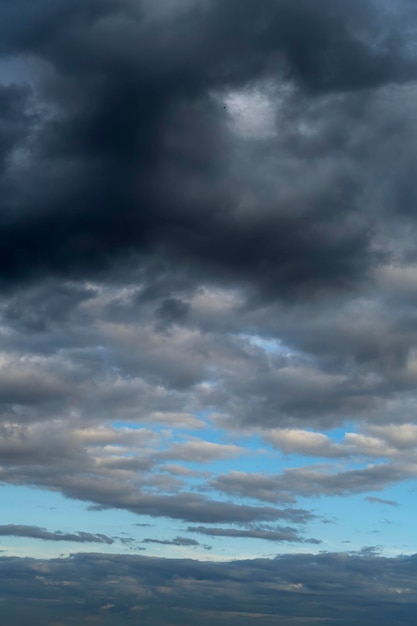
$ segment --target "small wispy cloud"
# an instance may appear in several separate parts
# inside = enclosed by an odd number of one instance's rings
[[[114,540],[106,535],[100,533],[96,534],[81,531],[74,533],[59,531],[52,532],[40,527],[34,526],[9,524],[9,525],[0,525],[0,536],[26,537],[27,538],[38,539],[46,541],[63,541],[85,543],[99,543],[110,544],[114,543]]]
[[[391,506],[399,506],[399,503],[396,501],[384,499],[378,497],[372,496],[367,496],[366,495],[365,500],[371,503],[381,504]]]

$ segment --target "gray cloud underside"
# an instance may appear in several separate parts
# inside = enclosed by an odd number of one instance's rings
[[[24,537],[29,538],[38,539],[46,541],[62,541],[86,543],[103,543],[110,544],[115,543],[113,539],[101,533],[95,534],[84,532],[68,533],[60,531],[52,532],[40,527],[25,525],[19,525],[10,524],[6,525],[0,525],[0,536]]]
[[[202,494],[185,491],[187,484],[170,473],[159,473],[154,461],[155,454],[151,447],[156,435],[147,429],[116,429],[100,427],[68,431],[63,424],[56,425],[52,430],[47,422],[44,428],[37,425],[30,426],[29,430],[8,426],[3,429],[3,443],[4,449],[0,477],[16,485],[28,483],[51,489],[59,489],[65,496],[95,503],[98,508],[122,508],[141,515],[163,516],[190,522],[209,523],[243,523],[283,519],[301,525],[314,518],[313,514],[302,508],[267,506],[253,506],[237,502],[226,502]],[[202,459],[207,459],[217,452],[220,460],[225,459],[225,451],[236,455],[236,446],[207,445],[201,441]],[[188,449],[190,455],[189,461],[194,461],[198,452],[197,441],[191,441],[191,447],[173,447],[182,457]]]
[[[285,470],[280,474],[259,474],[233,471],[219,476],[213,481],[212,486],[217,490],[230,495],[236,495],[269,502],[275,502],[290,501],[297,496],[311,497],[323,495],[332,496],[337,496],[381,490],[385,487],[407,480],[415,480],[417,473],[417,468],[415,464],[408,466],[399,466],[387,464],[368,465],[363,469],[354,469],[336,472],[325,466],[308,466]],[[373,497],[368,498],[372,502],[380,502],[392,504],[392,502]]]
[[[283,556],[272,559],[219,563],[108,555],[78,555],[71,558],[42,561],[30,559],[0,558],[0,576],[2,580],[2,618],[9,623],[41,625],[51,622],[62,622],[69,626],[92,620],[104,625],[117,623],[137,624],[139,615],[142,626],[192,625],[197,623],[205,626],[213,623],[230,626],[279,623],[285,626],[309,626],[317,621],[323,621],[331,626],[349,626],[353,623],[370,626],[408,626],[413,623],[416,610],[416,557],[381,558],[366,549],[362,555],[332,554]]]

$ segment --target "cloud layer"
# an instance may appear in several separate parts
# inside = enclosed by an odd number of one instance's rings
[[[81,620],[90,620],[104,625],[117,623],[136,624],[138,620],[145,626],[163,626],[169,624],[201,624],[205,626],[214,623],[232,625],[274,624],[307,626],[316,621],[324,621],[331,626],[348,626],[352,623],[383,626],[412,624],[416,609],[416,557],[382,558],[370,552],[362,555],[335,554],[282,556],[272,559],[218,563],[204,563],[196,561],[101,555],[78,555],[71,558],[45,561],[29,559],[0,558],[0,574],[2,581],[2,614],[10,623],[23,624],[26,620],[35,625],[61,623],[71,626]],[[25,602],[16,602],[21,597]]]

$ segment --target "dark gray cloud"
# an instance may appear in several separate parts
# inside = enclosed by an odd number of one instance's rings
[[[25,86],[12,85],[2,86],[0,88],[0,171],[2,175],[6,167],[11,153],[17,144],[23,139],[29,131],[33,120],[29,112],[28,100],[30,99],[31,92],[29,88]]]
[[[84,532],[70,533],[59,531],[52,532],[36,526],[9,524],[7,525],[0,525],[0,536],[24,537],[43,540],[46,541],[64,541],[86,543],[101,543],[110,544],[115,543],[113,539],[101,533],[95,534]]]
[[[368,140],[363,126],[355,120],[360,115],[367,119],[374,109],[369,90],[413,80],[417,72],[404,27],[404,17],[413,18],[410,5],[403,2],[396,18],[369,2],[354,2],[349,8],[329,2],[318,4],[305,0],[294,8],[289,1],[268,0],[260,7],[254,1],[198,4],[156,16],[147,2],[141,7],[130,2],[81,3],[62,0],[52,7],[48,2],[22,3],[18,12],[6,11],[4,54],[30,56],[35,104],[26,131],[14,132],[8,111],[23,110],[23,105],[5,108],[5,150],[21,149],[26,157],[12,160],[5,175],[4,235],[1,254],[4,282],[36,273],[92,276],[124,255],[141,263],[152,288],[169,273],[181,277],[182,283],[230,280],[263,288],[274,295],[348,287],[362,279],[373,262],[372,223],[359,208],[363,179],[354,161],[373,160],[362,153]],[[294,87],[282,112],[283,139],[270,138],[269,146],[243,145],[229,132],[228,113],[212,96],[259,85],[264,80],[275,82],[278,91]],[[163,320],[183,318],[187,307],[167,293],[158,311]],[[285,179],[292,170],[297,184],[290,194],[281,192]],[[233,161],[236,144],[244,155],[238,164]],[[265,177],[265,171],[276,172],[277,186]],[[310,159],[320,161],[313,182]],[[11,85],[8,97],[25,98]],[[298,129],[304,125],[320,132],[304,133]],[[261,170],[252,166],[257,156],[262,163]],[[190,262],[200,269],[190,272]]]
[[[13,327],[19,331],[28,332],[40,332],[53,331],[54,327],[61,326],[71,319],[71,315],[78,309],[80,304],[95,295],[95,290],[76,285],[51,283],[53,284],[44,283],[20,293],[15,298],[8,302],[4,308],[4,319]],[[89,321],[86,315],[83,319],[77,322]]]
[[[349,626],[353,623],[374,626],[409,625],[413,623],[416,607],[416,556],[385,558],[375,555],[372,550],[358,554],[287,555],[271,559],[216,563],[194,561],[108,555],[77,555],[67,559],[54,559],[47,561],[1,557],[0,574],[2,582],[2,616],[10,623],[30,623],[35,625],[64,621],[68,626],[90,620],[104,625],[117,623],[136,624],[139,616],[143,626],[165,626],[169,624],[201,624],[205,626],[214,623],[232,625],[277,624],[277,616],[282,626],[292,626],[295,622],[303,626],[319,621],[335,626]]]
[[[276,190],[242,211],[242,206],[262,181],[262,170],[247,178],[244,158],[239,172],[232,160],[235,141],[227,129],[228,114],[212,96],[269,80],[301,90],[295,109],[301,118],[310,114],[309,98],[333,97],[333,92],[349,93],[411,80],[417,75],[417,66],[404,39],[398,36],[399,20],[387,21],[371,2],[355,3],[349,8],[329,2],[318,4],[305,0],[295,8],[289,1],[266,1],[261,8],[252,0],[228,3],[210,2],[203,8],[192,2],[189,9],[173,11],[156,20],[146,2],[141,8],[130,2],[80,3],[61,0],[55,5],[36,1],[36,12],[24,2],[8,19],[4,53],[31,57],[38,113],[24,137],[13,136],[13,145],[27,151],[27,158],[10,164],[4,183],[8,189],[3,206],[2,275],[4,283],[30,275],[55,274],[91,276],[122,257],[139,255],[136,261],[159,257],[150,267],[152,280],[170,270],[173,259],[186,275],[191,262],[211,280],[228,280],[260,286],[274,295],[349,287],[365,275],[373,258],[369,224],[358,210],[358,177],[339,163],[314,184],[303,176],[309,169],[302,156],[286,154],[283,170],[294,165],[299,188],[286,198]],[[338,152],[348,138],[329,127],[327,141],[321,147],[299,133],[297,150],[318,158]],[[276,164],[262,149],[265,170]],[[270,148],[278,153],[287,147],[272,140]],[[363,106],[347,101],[345,112]],[[336,97],[333,107],[337,116],[340,105]]]

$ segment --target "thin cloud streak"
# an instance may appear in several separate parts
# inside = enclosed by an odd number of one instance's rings
[[[35,539],[39,539],[45,541],[64,541],[84,543],[98,543],[113,544],[115,540],[101,533],[95,534],[80,531],[76,533],[71,533],[60,531],[52,532],[40,527],[25,525],[19,525],[9,524],[7,525],[0,525],[0,536],[23,537]]]

